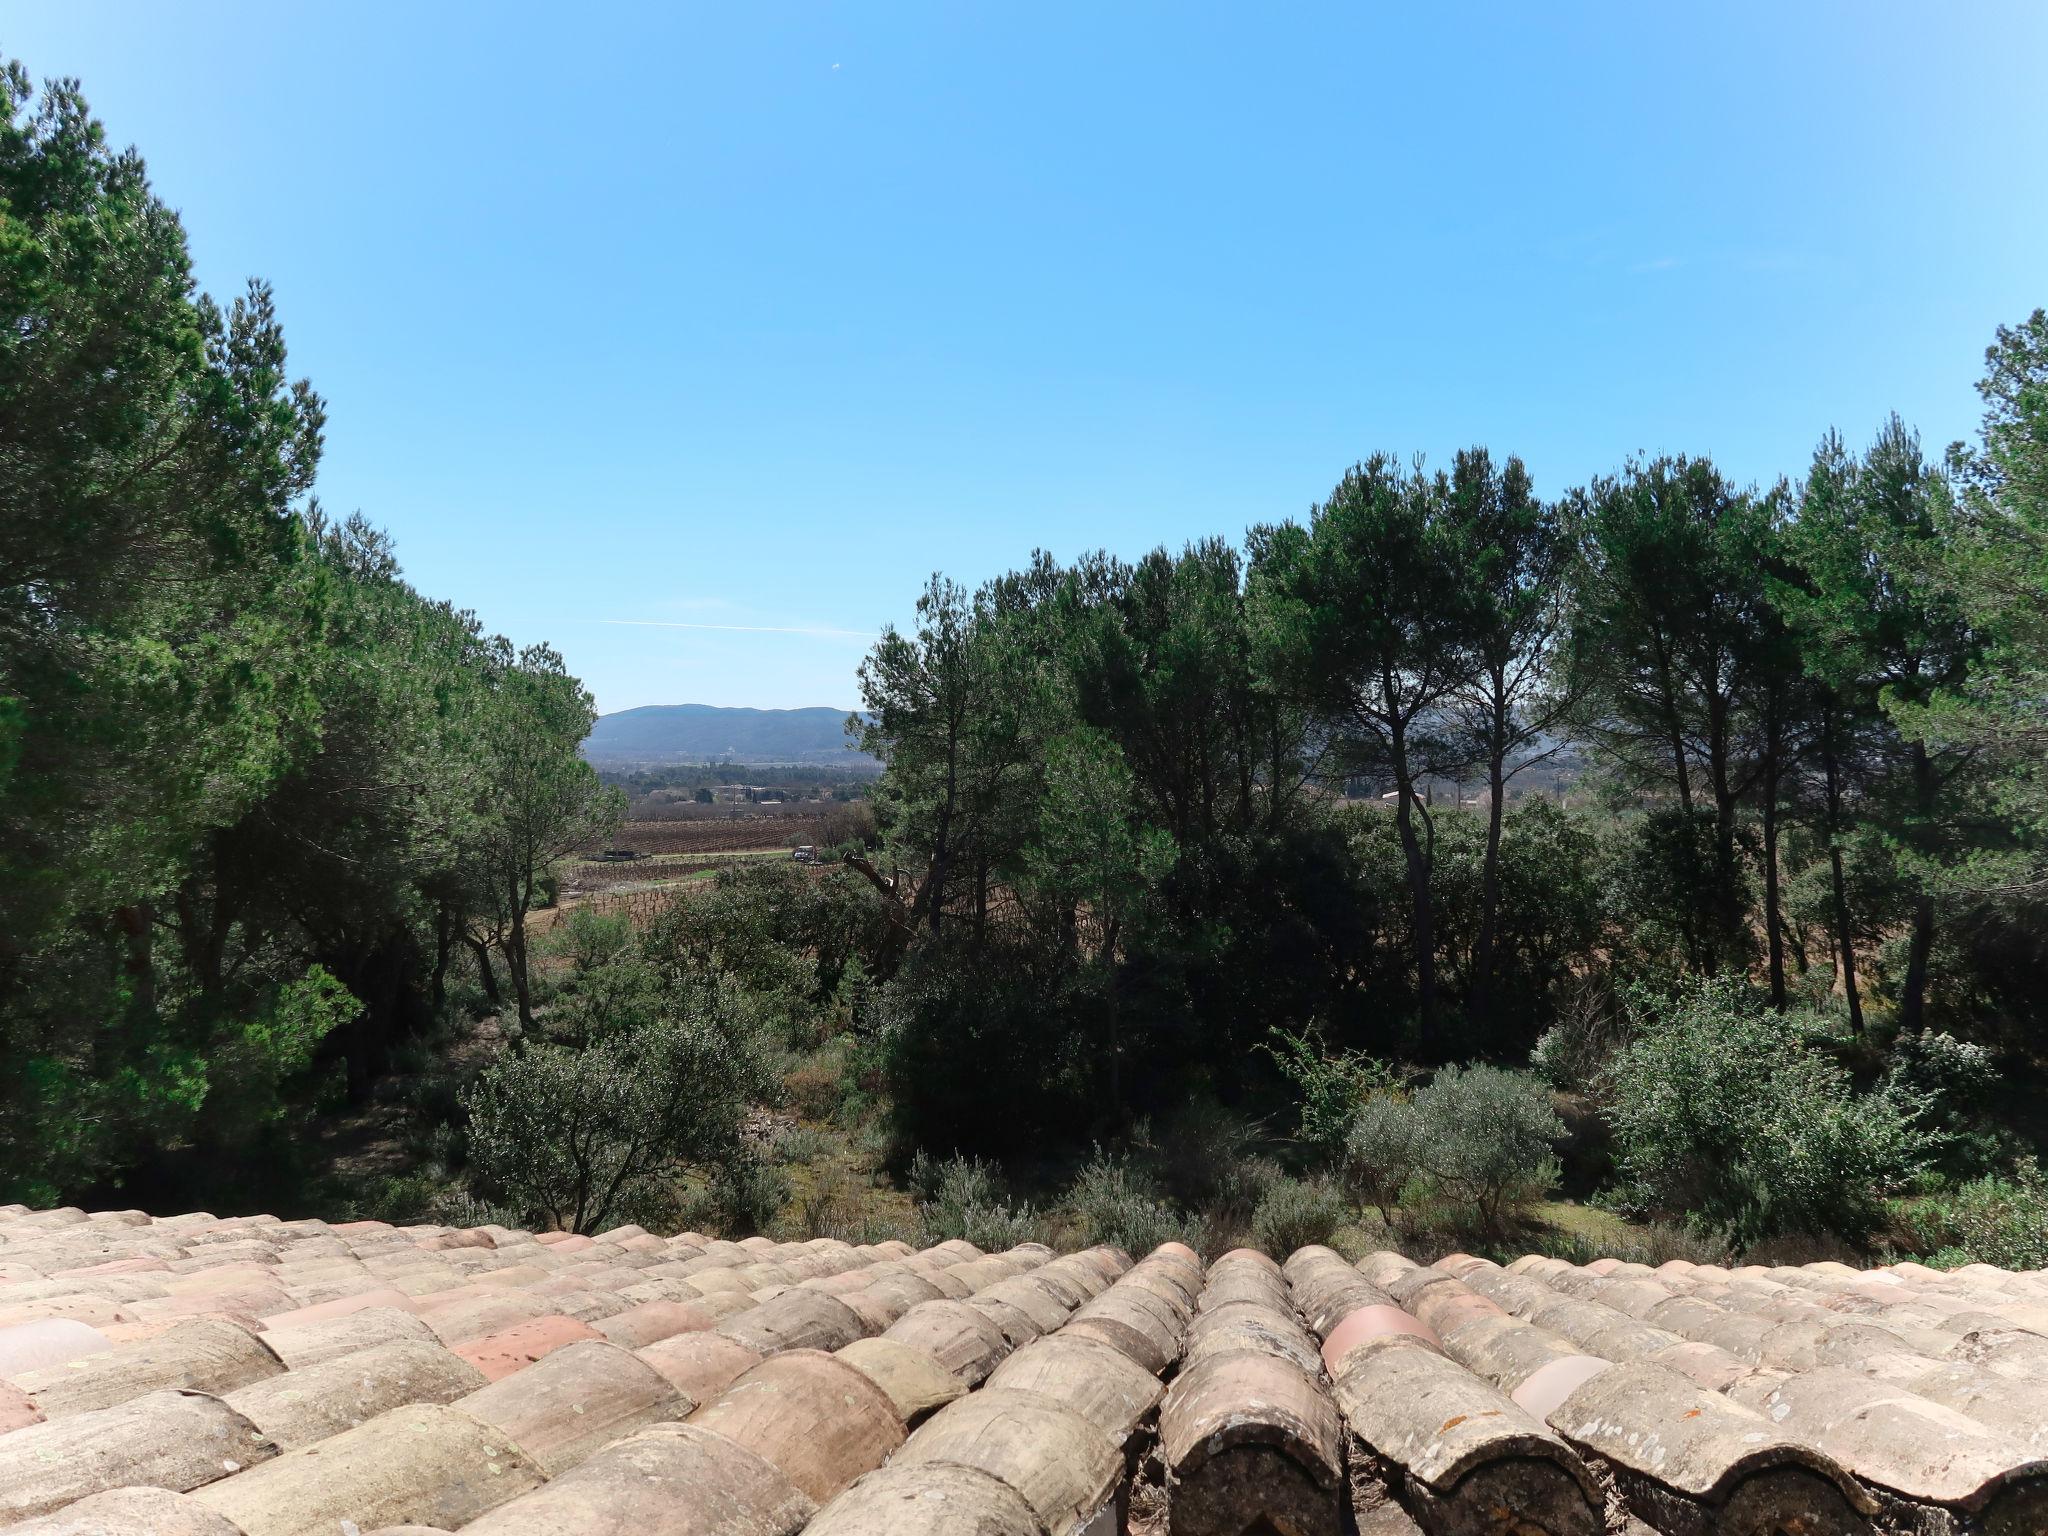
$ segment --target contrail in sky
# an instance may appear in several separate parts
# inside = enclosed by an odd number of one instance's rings
[[[733,632],[795,634],[827,637],[876,638],[877,632],[823,627],[780,626],[753,626],[696,622],[623,619],[591,619],[583,622],[617,626],[652,627]]]

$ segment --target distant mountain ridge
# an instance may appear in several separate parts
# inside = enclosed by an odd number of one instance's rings
[[[844,728],[849,711],[825,707],[769,709],[683,704],[639,707],[601,716],[583,745],[583,755],[592,762],[613,765],[717,762],[727,760],[749,764],[843,765],[851,768],[874,767],[874,760],[852,749]]]

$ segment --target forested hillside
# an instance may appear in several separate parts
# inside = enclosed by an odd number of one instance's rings
[[[1356,463],[1306,512],[1128,560],[1039,554],[976,586],[939,574],[861,664],[854,744],[884,766],[871,794],[792,859],[751,845],[639,909],[605,913],[556,898],[561,861],[604,852],[623,801],[583,760],[592,700],[550,647],[517,648],[405,583],[385,536],[313,499],[325,420],[260,283],[224,307],[196,290],[181,225],[63,83],[38,92],[10,65],[0,151],[0,1087],[0,1197],[528,1222],[1021,1240],[1350,1243],[1572,1246],[1713,1256],[1791,1243],[2048,1265],[2048,1190],[2037,1168],[2047,998],[2048,314],[1990,338],[1977,440],[1935,452],[1895,419],[1852,442],[1815,423],[1816,451],[1771,485],[1738,484],[1704,457],[1645,457],[1568,487],[1496,444],[1435,468],[1386,452]],[[332,1138],[376,1111],[396,1126],[374,1175],[338,1174]]]
[[[729,761],[740,763],[872,767],[846,740],[844,711],[825,707],[774,710],[683,704],[647,706],[599,716],[584,746],[585,756],[600,766],[632,766]]]

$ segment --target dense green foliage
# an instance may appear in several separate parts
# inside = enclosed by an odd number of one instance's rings
[[[600,1031],[576,1044],[540,1043],[487,1069],[467,1100],[469,1157],[480,1192],[531,1219],[574,1232],[598,1231],[630,1213],[674,1226],[673,1180],[689,1169],[729,1175],[747,1161],[739,1152],[742,1116],[763,1088],[737,1002],[720,989],[607,976],[610,971],[644,972],[643,961],[628,952],[601,962],[584,980],[606,993]]]
[[[1470,449],[1437,474],[1382,453],[1354,467],[1304,521],[1251,529],[1244,557],[1218,539],[1127,563],[1099,554],[1065,567],[1045,556],[972,592],[935,576],[910,631],[887,633],[862,669],[861,745],[886,765],[875,794],[881,853],[861,861],[891,925],[870,972],[881,987],[871,1018],[904,1142],[1009,1158],[1108,1137],[1193,1101],[1297,1122],[1297,1156],[1365,1178],[1354,1189],[1390,1206],[1419,1185],[1493,1223],[1553,1181],[1544,1139],[1563,1130],[1522,1083],[1448,1069],[1412,1099],[1384,1089],[1369,1062],[1526,1061],[1608,1111],[1632,1200],[1748,1240],[1787,1230],[1869,1233],[1885,1194],[1941,1149],[1939,1093],[1915,1099],[1884,1069],[1886,1048],[1936,1029],[2002,1052],[2005,1069],[2036,1070],[2030,1036],[2048,967],[2036,735],[2048,650],[2047,458],[2048,324],[2037,317],[1991,349],[1983,443],[1934,464],[1896,419],[1859,455],[1828,434],[1800,481],[1747,490],[1700,457],[1641,461],[1546,503],[1520,461]],[[1649,1089],[1696,1064],[1695,1102]],[[1854,1050],[1808,1043],[1840,1027]]]
[[[1774,1013],[1724,981],[1701,984],[1671,999],[1643,1000],[1635,1038],[1610,1063],[1606,1087],[1625,1197],[1658,1208],[1690,1212],[1741,1242],[1782,1231],[1865,1235],[1881,1220],[1880,1196],[1901,1190],[1932,1158],[1931,1100],[1896,1079],[1861,1093],[1820,1041],[1806,1037],[1799,1020]]]
[[[606,815],[606,799],[575,751],[591,720],[590,699],[544,646],[520,653],[403,584],[386,542],[360,521],[332,522],[309,499],[324,426],[319,397],[288,377],[282,332],[260,284],[225,310],[195,291],[180,223],[151,191],[136,155],[112,152],[71,84],[33,94],[22,69],[0,75],[0,608],[0,1147],[0,1198],[48,1199],[110,1186],[260,1199],[259,1177],[289,1172],[307,1112],[365,1088],[399,1043],[431,1027],[458,947],[466,943],[495,986],[494,952],[523,1008],[530,993],[524,918],[554,857]]]

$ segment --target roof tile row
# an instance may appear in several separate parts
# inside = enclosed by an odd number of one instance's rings
[[[1070,1533],[1546,1532],[2048,1532],[2048,1279],[1990,1269],[1573,1265],[1532,1257],[1505,1268],[1462,1254],[1425,1267],[1388,1252],[1351,1264],[1324,1247],[1273,1260],[1242,1250],[1209,1265],[1171,1244],[1135,1264],[1110,1248],[1057,1257],[1033,1245],[990,1256],[958,1240],[928,1248],[655,1236],[633,1226],[599,1235],[0,1208],[0,1516],[35,1536],[285,1536],[384,1533],[905,1536],[1065,1536]]]

